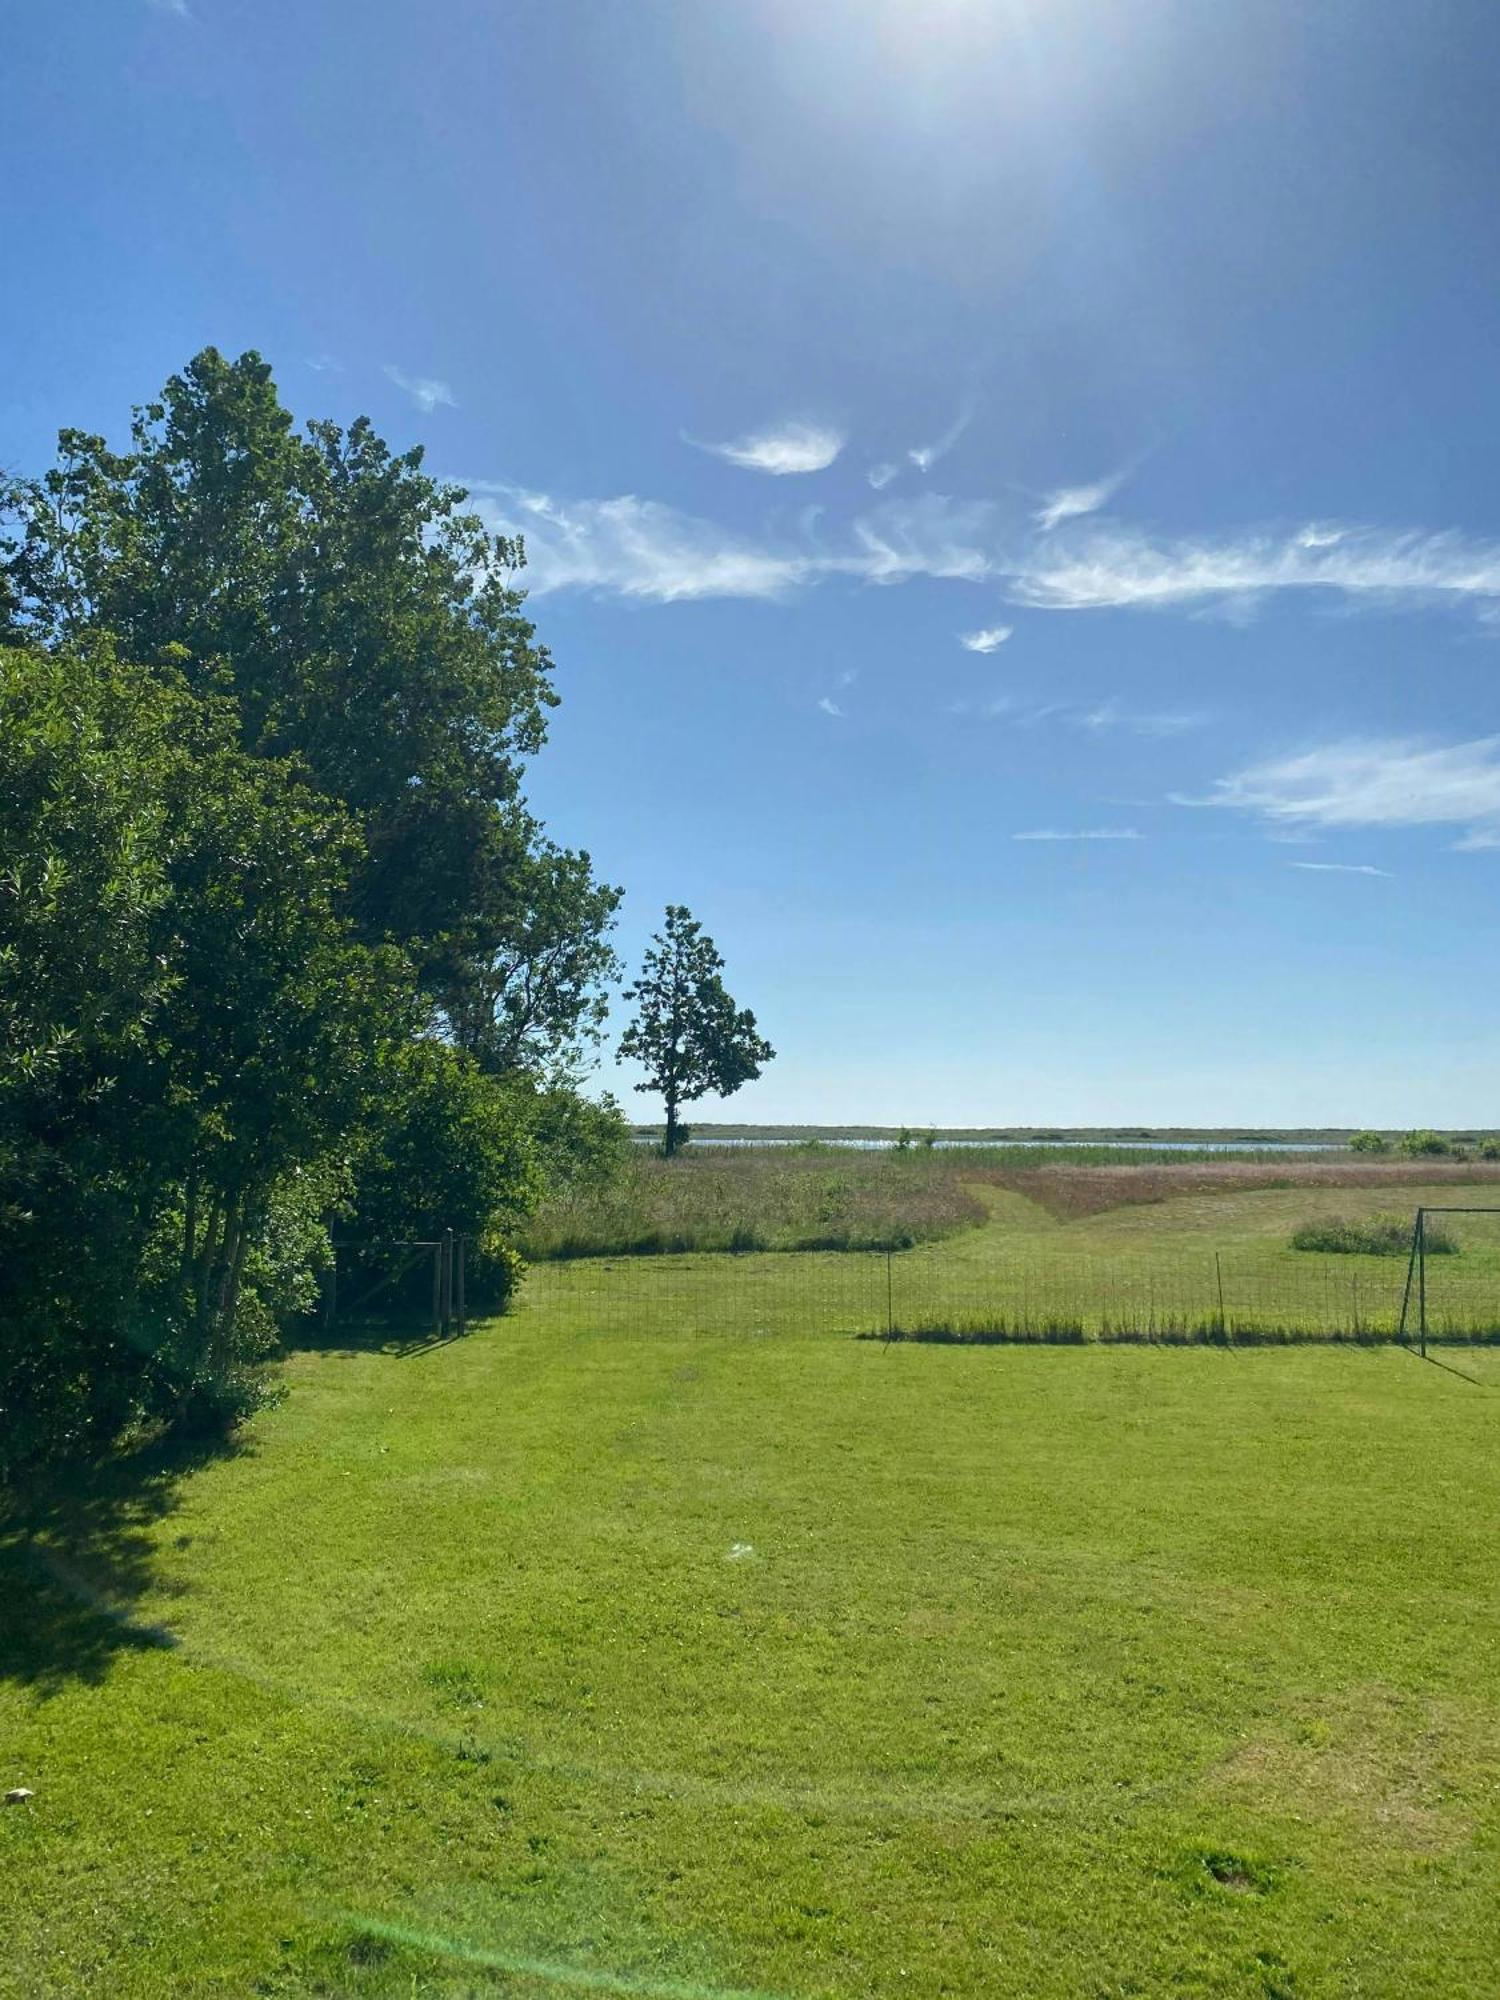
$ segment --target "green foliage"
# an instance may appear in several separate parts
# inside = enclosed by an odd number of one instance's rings
[[[1411,1252],[1414,1224],[1410,1215],[1383,1213],[1361,1218],[1327,1216],[1299,1225],[1290,1239],[1292,1249],[1327,1253],[1406,1257]],[[1429,1219],[1424,1222],[1424,1244],[1427,1255],[1457,1255],[1459,1244],[1446,1227]]]
[[[468,1053],[427,1037],[403,1050],[368,1157],[361,1164],[352,1203],[351,1233],[357,1238],[379,1240],[434,1239],[448,1228],[476,1240],[505,1230],[533,1208],[544,1187],[536,1150],[514,1087],[483,1072]]]
[[[17,641],[0,663],[0,1481],[41,1460],[96,1450],[143,1422],[224,1423],[249,1406],[279,1326],[311,1305],[331,1218],[356,1190],[377,1227],[463,1230],[488,1247],[495,1298],[519,1270],[502,1239],[547,1183],[589,1172],[609,1148],[608,1115],[578,1106],[567,1081],[601,1026],[617,891],[595,880],[589,858],[550,843],[520,793],[523,764],[544,742],[551,664],[522,611],[519,545],[490,535],[458,490],[427,478],[418,451],[394,455],[366,421],[295,430],[262,359],[203,350],[135,419],[128,451],[77,430],[61,434],[57,464],[39,480],[0,481],[0,630]]]
[[[362,837],[345,904],[362,940],[399,942],[432,1002],[452,1018],[461,1039],[497,1067],[557,1059],[600,1025],[599,982],[615,971],[606,936],[620,893],[594,882],[588,856],[553,848],[520,798],[521,762],[541,747],[553,693],[550,660],[521,609],[519,543],[489,535],[459,489],[426,476],[420,449],[394,454],[363,417],[347,428],[315,421],[299,436],[259,355],[230,360],[207,348],[136,415],[128,452],[75,429],[61,433],[57,465],[41,479],[0,487],[0,509],[13,523],[0,563],[21,627],[36,643],[55,646],[109,633],[123,658],[155,662],[171,649],[194,688],[227,686],[237,700],[243,745],[260,756],[301,758],[315,788],[345,805]]]
[[[1414,1225],[1411,1216],[1397,1213],[1380,1213],[1365,1217],[1324,1216],[1299,1224],[1290,1237],[1290,1245],[1294,1250],[1320,1253],[1404,1257],[1411,1252]],[[1454,1253],[1458,1247],[1449,1234],[1438,1225],[1430,1222],[1425,1229],[1426,1248],[1430,1254]]]
[[[638,1009],[620,1042],[619,1057],[636,1059],[646,1068],[646,1081],[636,1087],[662,1095],[666,1110],[665,1155],[673,1156],[687,1135],[678,1120],[679,1107],[711,1092],[725,1098],[759,1076],[762,1066],[774,1058],[775,1050],[758,1032],[753,1012],[737,1008],[720,979],[725,961],[685,906],[667,906],[663,931],[654,935],[638,978],[625,992]]]
[[[130,1423],[165,1416],[215,1422],[244,1408],[276,1312],[296,1285],[284,1268],[289,1239],[309,1230],[308,1203],[326,1200],[336,1173],[329,1156],[378,1094],[383,1068],[407,1021],[404,969],[397,955],[360,944],[339,907],[359,840],[343,810],[310,790],[290,765],[243,752],[232,702],[193,694],[173,668],[124,668],[98,646],[83,654],[0,651],[0,1172],[0,1481],[38,1460],[96,1447]]]
[[[1358,1153],[1374,1155],[1383,1154],[1389,1151],[1389,1141],[1381,1132],[1366,1130],[1354,1134],[1349,1141],[1350,1150]]]
[[[1412,1131],[1403,1135],[1398,1142],[1400,1153],[1412,1158],[1452,1156],[1460,1151],[1451,1140],[1439,1133],[1426,1129]]]

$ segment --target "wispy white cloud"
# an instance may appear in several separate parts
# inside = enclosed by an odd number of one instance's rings
[[[152,11],[168,14],[180,19],[192,19],[191,11],[186,0],[147,0]]]
[[[615,592],[623,596],[665,603],[717,598],[763,599],[783,596],[814,573],[811,557],[792,551],[781,553],[735,538],[713,525],[631,494],[604,501],[556,502],[550,496],[502,486],[474,484],[479,510],[495,531],[525,538],[527,588],[537,595],[568,588]]]
[[[817,706],[820,711],[831,717],[844,717],[845,710],[829,696],[823,696],[818,699]]]
[[[1144,737],[1172,737],[1203,726],[1209,718],[1203,712],[1138,710],[1113,697],[1103,702],[1085,703],[1063,700],[1039,701],[1016,694],[1004,693],[985,698],[960,698],[948,704],[948,713],[1005,722],[1028,729],[1048,724],[1096,735],[1117,732]]]
[[[1120,829],[1103,828],[1064,831],[1048,829],[1016,832],[1011,835],[1012,840],[1028,842],[1066,842],[1085,841],[1128,842],[1138,841],[1144,837],[1139,831],[1129,828]]]
[[[409,396],[421,411],[429,414],[439,406],[457,408],[456,399],[450,386],[441,379],[409,376],[394,364],[387,364],[383,371],[388,379]]]
[[[1304,861],[1293,861],[1290,866],[1304,871],[1390,878],[1392,872],[1369,864],[1362,864]]]
[[[870,467],[866,475],[868,484],[876,491],[880,491],[887,487],[898,475],[900,468],[894,462],[885,461]]]
[[[959,635],[959,642],[966,650],[983,655],[992,654],[1013,636],[1013,626],[992,626]]]
[[[952,450],[972,422],[974,414],[974,406],[966,404],[945,431],[934,441],[908,449],[907,456],[909,461],[919,472],[926,473]]]
[[[1117,730],[1148,737],[1167,737],[1179,735],[1203,726],[1208,718],[1201,711],[1157,711],[1133,709],[1113,697],[1102,702],[1065,711],[1075,725],[1092,733],[1104,733]]]
[[[1053,536],[1037,536],[997,501],[959,500],[936,492],[873,501],[838,524],[819,508],[769,534],[744,534],[631,494],[605,500],[557,501],[502,484],[477,481],[475,491],[498,496],[492,510],[529,537],[532,589],[594,588],[668,601],[706,597],[772,596],[840,577],[873,584],[898,584],[915,578],[992,583],[1014,604],[1054,611],[1112,608],[1189,612],[1212,608],[1242,612],[1275,591],[1321,592],[1351,607],[1391,610],[1433,605],[1463,607],[1500,627],[1500,545],[1446,534],[1321,527],[1211,538],[1160,540],[1118,524],[1083,524]],[[964,644],[1005,628],[997,625],[958,635]]]
[[[795,420],[728,443],[704,443],[688,437],[688,442],[736,466],[779,476],[819,472],[834,463],[846,443],[841,431],[826,425]]]
[[[851,526],[853,549],[823,558],[823,572],[851,575],[873,583],[900,583],[919,576],[951,580],[978,581],[995,572],[996,515],[991,502],[959,502],[938,494],[925,494],[904,502],[892,501],[854,520]]]
[[[1383,606],[1468,601],[1490,616],[1500,609],[1500,545],[1470,540],[1452,533],[1395,532],[1368,528],[1319,529],[1213,538],[1155,540],[1127,527],[1100,528],[1034,548],[1013,565],[1008,586],[1014,600],[1035,608],[1069,610],[1104,608],[1175,609],[1221,602],[1249,604],[1268,593],[1315,590]]]
[[[1205,798],[1177,797],[1177,804],[1225,807],[1254,814],[1277,826],[1355,829],[1458,825],[1471,829],[1456,845],[1467,852],[1500,844],[1500,735],[1435,747],[1412,741],[1346,740],[1256,765],[1217,781]]]
[[[342,372],[343,364],[336,358],[327,354],[320,354],[306,359],[305,364],[309,369],[317,373],[334,372]]]
[[[1094,513],[1107,504],[1124,481],[1125,473],[1119,473],[1089,484],[1057,489],[1047,497],[1033,518],[1044,533],[1048,533],[1067,521]]]

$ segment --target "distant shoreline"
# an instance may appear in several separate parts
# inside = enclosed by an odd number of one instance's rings
[[[717,1140],[855,1140],[895,1142],[904,1129],[915,1139],[931,1131],[937,1139],[1017,1144],[1044,1142],[1100,1145],[1124,1141],[1254,1145],[1295,1143],[1345,1145],[1354,1134],[1360,1127],[1315,1128],[1227,1126],[1214,1128],[1172,1127],[1071,1127],[1067,1126],[963,1127],[812,1124],[751,1124],[694,1122],[691,1129],[698,1143],[710,1144]],[[1452,1140],[1477,1139],[1482,1134],[1449,1130],[1441,1135]],[[642,1137],[656,1133],[658,1125],[634,1124],[633,1131]],[[1384,1136],[1398,1139],[1401,1130],[1394,1128]]]

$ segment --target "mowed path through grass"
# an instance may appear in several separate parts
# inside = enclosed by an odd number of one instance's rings
[[[253,1425],[244,1454],[106,1506],[42,1549],[3,1546],[0,1780],[37,1796],[0,1812],[0,1992],[15,1995],[741,1993],[788,1995],[1493,1995],[1500,1944],[1500,1594],[1493,1530],[1500,1493],[1500,1355],[1460,1354],[1473,1383],[1396,1350],[888,1349],[829,1335],[716,1335],[669,1324],[607,1337],[541,1292],[523,1313],[426,1352],[297,1355],[288,1402]]]
[[[1413,1216],[1418,1205],[1500,1205],[1500,1185],[1413,1181],[1374,1186],[1217,1187],[1145,1203],[1118,1193],[1119,1205],[1079,1216],[1058,1216],[1030,1194],[976,1182],[967,1187],[987,1220],[897,1254],[802,1252],[588,1258],[538,1265],[528,1281],[525,1310],[554,1315],[566,1326],[642,1337],[660,1331],[779,1335],[884,1331],[889,1317],[898,1329],[1066,1326],[1090,1337],[1203,1329],[1219,1316],[1232,1333],[1395,1334],[1408,1267],[1406,1257],[1310,1253],[1290,1248],[1298,1224],[1327,1217]],[[1461,1254],[1427,1260],[1428,1317],[1434,1332],[1493,1338],[1500,1332],[1500,1216],[1500,1212],[1448,1219]]]

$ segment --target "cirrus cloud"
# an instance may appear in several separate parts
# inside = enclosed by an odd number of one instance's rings
[[[822,471],[835,462],[846,443],[842,432],[822,424],[794,420],[730,442],[708,443],[689,438],[685,441],[736,466],[778,476],[806,474]]]
[[[1455,846],[1467,852],[1500,844],[1500,735],[1437,746],[1410,740],[1347,739],[1251,766],[1218,780],[1205,797],[1174,796],[1174,803],[1191,806],[1227,808],[1253,814],[1275,827],[1329,830],[1462,826],[1470,830]]]

